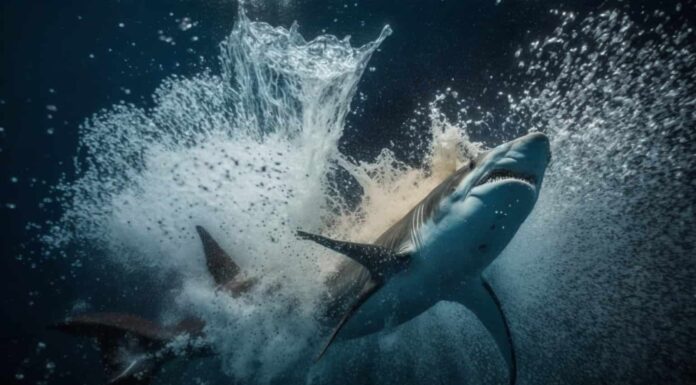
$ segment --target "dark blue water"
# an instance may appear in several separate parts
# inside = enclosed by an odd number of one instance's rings
[[[53,189],[59,181],[75,179],[74,159],[85,156],[78,152],[78,127],[90,116],[117,103],[153,107],[152,93],[165,79],[174,75],[189,77],[204,71],[219,72],[219,45],[230,32],[238,11],[233,1],[57,1],[29,2],[6,0],[0,6],[2,33],[0,37],[0,217],[2,260],[2,384],[93,384],[104,382],[99,357],[89,342],[48,330],[46,326],[64,318],[80,298],[97,310],[126,311],[156,318],[165,305],[159,299],[182,284],[176,276],[151,281],[148,271],[124,269],[83,244],[48,250],[37,238],[47,233],[46,222],[60,218],[64,207]],[[679,9],[670,1],[567,1],[552,4],[541,1],[439,1],[280,1],[252,3],[248,8],[250,18],[288,27],[295,19],[307,39],[320,34],[349,35],[354,46],[372,42],[386,23],[395,31],[373,56],[358,86],[359,100],[355,100],[338,148],[355,159],[373,159],[383,147],[391,147],[407,164],[418,164],[424,154],[410,151],[428,136],[428,130],[404,130],[416,110],[432,101],[435,94],[449,87],[457,90],[459,99],[473,102],[491,124],[509,131],[501,135],[482,130],[474,139],[491,145],[518,132],[504,121],[510,112],[508,93],[521,97],[530,86],[514,52],[554,33],[562,19],[552,9],[574,11],[578,19],[607,10],[619,10],[635,23],[635,35],[655,27],[647,17],[660,9],[666,34],[695,26],[693,3],[685,0]],[[696,379],[696,317],[692,222],[672,221],[676,228],[659,232],[645,219],[665,213],[657,224],[669,223],[669,206],[694,214],[693,183],[673,185],[675,200],[649,206],[639,199],[623,214],[635,219],[629,251],[655,263],[632,267],[624,275],[597,278],[594,289],[603,300],[594,303],[586,297],[587,310],[572,292],[558,293],[558,301],[578,304],[573,311],[592,314],[598,307],[612,314],[585,335],[566,312],[548,323],[560,328],[553,353],[539,354],[545,343],[523,358],[519,376],[521,383],[693,383]],[[329,366],[353,374],[342,376],[352,383],[384,383],[391,374],[402,383],[448,382],[461,383],[461,373],[446,365],[432,365],[426,370],[440,375],[415,374],[402,366],[358,361],[347,368],[335,363]],[[682,140],[694,141],[694,105],[686,103],[681,110],[665,108],[656,127],[663,127],[661,149],[673,145],[685,168],[667,171],[693,176],[693,145],[684,147]],[[243,383],[221,370],[218,361],[174,364],[158,383]],[[566,282],[583,281],[592,267],[584,263],[559,265]],[[631,332],[617,342],[611,335],[634,326],[624,322],[635,318],[647,335]],[[657,294],[649,298],[624,296],[635,284]],[[632,302],[617,315],[609,308],[625,300]],[[670,117],[682,120],[691,130],[666,124]],[[693,77],[686,76],[681,89],[694,90]],[[531,339],[546,335],[528,328],[521,330]],[[593,220],[603,215],[601,209],[588,210]],[[642,107],[648,110],[658,105],[645,98]],[[83,255],[77,269],[71,255]],[[592,228],[591,219],[575,228]],[[693,32],[685,45],[693,51]],[[639,236],[657,240],[651,247]],[[662,244],[678,247],[657,252]],[[629,44],[642,44],[640,35]],[[564,362],[563,351],[574,358]],[[693,69],[693,62],[678,67]],[[575,285],[556,285],[571,290]],[[283,375],[273,380],[283,384]],[[529,119],[524,128],[535,126]]]

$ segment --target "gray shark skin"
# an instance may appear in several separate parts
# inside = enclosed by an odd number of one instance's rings
[[[474,313],[491,334],[508,366],[510,382],[514,384],[516,377],[515,353],[506,319],[496,296],[484,278],[484,271],[506,246],[534,207],[550,157],[550,148],[548,138],[540,133],[531,133],[486,152],[451,175],[400,220],[369,245],[339,241],[299,231],[298,237],[314,241],[349,257],[328,282],[330,297],[340,299],[329,307],[331,314],[340,320],[317,359],[323,355],[334,339],[350,339],[372,334],[412,319],[442,300],[459,302]]]

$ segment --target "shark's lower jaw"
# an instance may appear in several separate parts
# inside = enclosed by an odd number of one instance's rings
[[[474,186],[477,187],[485,184],[508,180],[514,181],[518,181],[526,183],[533,187],[536,186],[537,181],[535,176],[529,174],[525,174],[503,169],[491,171],[487,176],[485,176]]]

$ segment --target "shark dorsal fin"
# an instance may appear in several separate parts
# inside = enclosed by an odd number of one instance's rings
[[[389,248],[377,245],[356,243],[336,240],[319,235],[309,233],[302,231],[296,232],[300,238],[313,241],[348,257],[365,267],[376,281],[381,281],[387,276],[403,269],[408,263],[410,259],[407,254],[400,254]]]
[[[201,239],[206,260],[206,265],[210,274],[213,278],[216,284],[223,285],[229,282],[240,272],[240,268],[232,259],[219,245],[205,229],[201,226],[196,226],[196,229]]]

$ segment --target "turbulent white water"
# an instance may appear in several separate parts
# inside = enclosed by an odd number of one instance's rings
[[[578,381],[577,373],[582,373],[582,382],[657,382],[680,383],[693,368],[688,368],[695,349],[696,326],[690,321],[696,318],[695,285],[696,263],[694,259],[696,214],[694,206],[696,158],[696,54],[693,25],[673,22],[662,11],[646,17],[650,29],[644,29],[620,12],[607,12],[578,20],[569,13],[553,35],[540,42],[534,42],[520,58],[528,78],[526,94],[513,105],[509,121],[524,130],[539,129],[551,137],[553,157],[537,207],[496,265],[495,280],[511,318],[518,320],[512,327],[520,353],[522,378],[528,382],[555,383]]]
[[[283,381],[322,383],[432,383],[457,381],[469,384],[505,383],[507,374],[493,342],[474,316],[459,305],[443,303],[393,333],[337,344],[323,361],[309,369],[321,330],[314,319],[323,278],[339,258],[294,239],[296,227],[366,242],[394,222],[467,157],[480,149],[468,139],[465,120],[451,123],[438,111],[438,100],[430,107],[433,138],[421,167],[408,167],[386,149],[377,160],[354,164],[336,149],[356,86],[370,56],[391,32],[387,26],[377,40],[357,49],[328,34],[306,42],[294,26],[289,30],[249,21],[242,13],[230,37],[221,46],[222,73],[170,78],[155,92],[155,107],[145,110],[132,105],[118,105],[91,118],[80,131],[79,179],[62,184],[65,216],[44,239],[56,249],[74,243],[100,249],[107,258],[127,270],[147,271],[156,280],[175,273],[184,285],[175,295],[175,307],[161,315],[167,321],[191,312],[207,320],[206,333],[220,354],[223,373],[245,383]],[[681,358],[693,351],[693,325],[664,334],[658,325],[694,315],[693,286],[687,286],[696,270],[688,254],[693,248],[693,193],[695,102],[693,30],[688,25],[672,33],[660,27],[645,32],[620,13],[606,13],[578,21],[566,14],[559,29],[546,40],[533,43],[519,59],[527,80],[524,94],[513,100],[504,135],[509,139],[529,130],[545,131],[551,138],[553,158],[537,208],[489,273],[509,318],[517,350],[522,382],[563,383],[582,371],[588,380],[610,378],[617,383],[633,374],[667,378],[684,374],[680,366],[671,374],[634,366],[641,360],[669,360],[660,346],[668,345]],[[262,286],[249,297],[235,299],[216,292],[205,268],[194,225],[204,225],[249,274],[264,278]],[[334,167],[346,168],[363,190],[362,203],[352,210],[327,181]],[[263,288],[280,283],[283,290],[269,298]]]
[[[356,85],[372,53],[391,32],[386,26],[377,40],[357,49],[348,42],[326,34],[308,42],[298,33],[296,25],[289,29],[249,21],[242,13],[229,38],[221,46],[222,74],[204,73],[192,78],[172,77],[155,92],[155,107],[147,111],[132,105],[120,105],[94,116],[81,129],[79,179],[61,186],[67,197],[65,214],[56,231],[45,238],[58,247],[73,241],[101,249],[104,255],[127,270],[145,270],[161,280],[174,274],[182,279],[184,285],[174,300],[178,306],[162,315],[170,320],[191,312],[207,321],[206,333],[222,357],[224,371],[233,377],[267,383],[297,361],[308,361],[312,355],[302,353],[318,334],[313,303],[323,291],[322,273],[331,270],[332,261],[322,257],[323,251],[296,240],[293,232],[298,228],[319,232],[336,209],[338,196],[327,187],[326,178],[338,155],[337,146]],[[249,297],[235,299],[217,292],[205,269],[201,245],[195,232],[195,225],[204,225],[241,266],[246,274],[263,278],[261,288]],[[268,298],[264,287],[281,284],[281,293]],[[61,230],[69,227],[75,230],[69,234]]]

